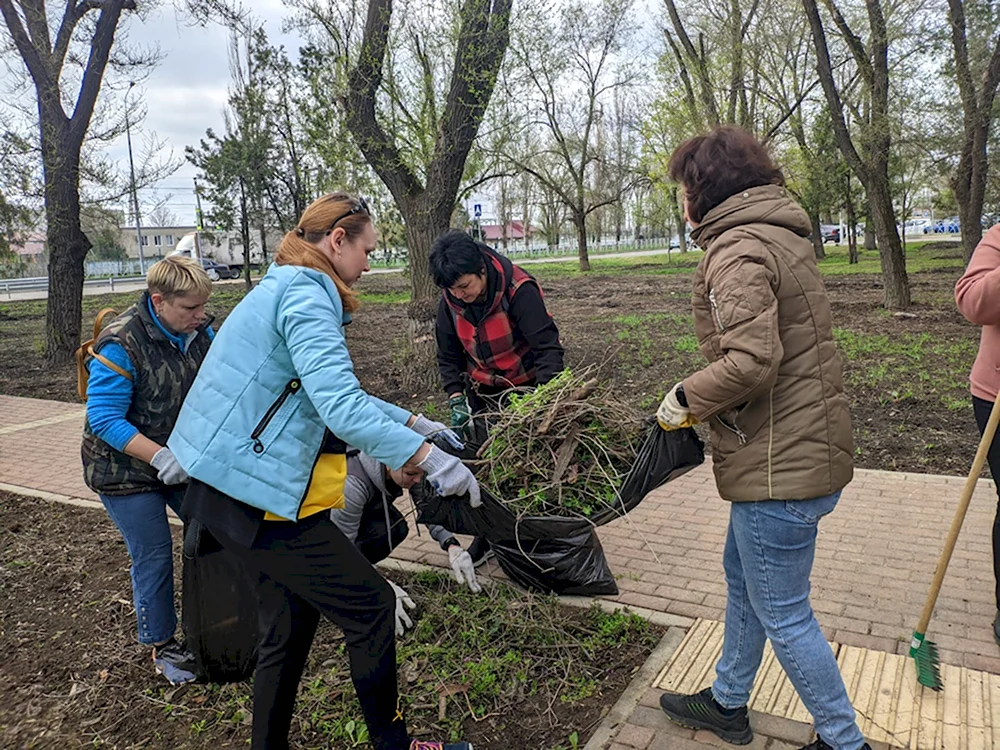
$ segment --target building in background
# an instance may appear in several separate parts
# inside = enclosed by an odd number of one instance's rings
[[[196,230],[193,225],[185,226],[155,227],[141,227],[143,257],[145,261],[154,262],[172,253],[180,239],[185,235]],[[123,226],[119,230],[121,244],[124,248],[129,259],[138,259],[139,255],[135,227]]]

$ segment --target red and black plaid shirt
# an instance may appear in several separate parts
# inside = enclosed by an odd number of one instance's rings
[[[535,366],[526,367],[525,358],[531,348],[523,336],[518,335],[508,312],[514,295],[523,284],[530,283],[541,289],[536,280],[516,265],[510,264],[511,271],[509,278],[500,259],[490,253],[487,258],[492,264],[500,280],[491,306],[477,326],[468,320],[463,309],[445,292],[445,297],[452,312],[456,333],[468,357],[470,378],[475,382],[492,387],[503,388],[517,387],[533,383],[536,377]]]

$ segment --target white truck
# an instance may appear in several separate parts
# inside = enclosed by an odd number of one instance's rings
[[[230,276],[222,268],[206,268],[211,277],[214,271],[220,278],[238,278],[242,273],[245,260],[242,240],[238,232],[220,232],[209,233],[199,232],[191,232],[181,237],[171,254],[193,257],[200,255],[203,261],[213,261],[214,265],[227,267],[231,274]],[[252,270],[259,270],[264,257],[258,242],[252,235],[250,251],[250,265]]]

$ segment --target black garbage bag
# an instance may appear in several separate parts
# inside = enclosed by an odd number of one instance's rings
[[[602,510],[589,519],[551,516],[528,516],[519,518],[487,491],[482,492],[483,505],[473,509],[466,499],[439,497],[426,481],[410,489],[419,513],[417,522],[427,524],[438,524],[455,533],[484,537],[489,541],[504,572],[522,586],[548,592],[582,595],[614,595],[619,592],[594,529],[635,508],[650,491],[704,463],[704,446],[693,429],[666,431],[654,424],[649,430],[619,493],[619,507]],[[474,457],[475,451],[469,447],[461,454],[464,459]]]
[[[257,661],[258,613],[255,580],[251,578],[238,558],[223,547],[199,521],[191,519],[185,529],[183,547],[183,570],[182,619],[187,644],[196,659],[199,681],[218,683],[238,682],[251,678]]]
[[[618,594],[618,587],[608,564],[598,536],[593,529],[587,529],[576,535],[549,539],[514,541],[491,541],[491,547],[501,568],[512,581],[526,588],[559,594],[591,596]]]
[[[603,525],[633,509],[652,491],[704,463],[704,445],[693,428],[665,431],[654,421],[648,431],[629,472],[626,476],[619,491],[619,506],[614,509],[609,508],[595,514],[591,519],[595,525]]]

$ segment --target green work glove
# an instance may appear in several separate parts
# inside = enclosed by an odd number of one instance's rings
[[[464,432],[471,419],[471,411],[468,400],[464,393],[460,393],[449,398],[448,403],[450,410],[450,425],[453,430],[459,430]]]

